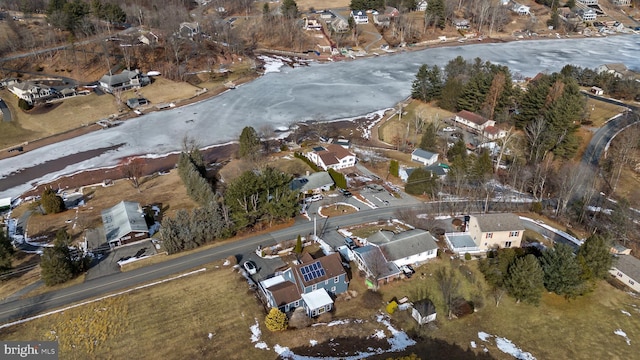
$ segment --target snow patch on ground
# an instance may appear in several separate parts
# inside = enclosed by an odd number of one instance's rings
[[[505,338],[500,337],[496,337],[496,346],[503,352],[509,354],[513,356],[517,359],[524,360],[534,360],[536,359],[531,353],[523,351],[515,345],[509,340]]]
[[[478,338],[481,340],[486,342],[487,341],[493,336],[489,334],[481,331],[479,332],[478,333]]]
[[[260,341],[255,344],[255,348],[266,350],[270,350],[268,346],[264,341]]]
[[[615,334],[624,338],[625,338],[626,343],[629,345],[631,345],[630,340],[625,332],[621,329],[618,329],[614,331],[614,335]]]
[[[631,314],[628,312],[624,310],[621,310],[621,313],[630,317],[631,317]]]
[[[280,72],[280,68],[284,65],[284,61],[280,59],[272,57],[262,55],[257,57],[264,62],[264,72],[265,74],[275,72]]]
[[[318,341],[317,343],[317,340],[310,339],[309,342],[312,347],[316,345],[317,345]]]
[[[476,342],[475,341],[471,341],[470,344],[471,348],[473,348],[473,349],[477,348]]]
[[[250,325],[251,334],[252,332],[251,338],[251,342],[254,343],[259,341],[261,336],[261,332],[257,318],[255,320],[255,324],[251,326]]]
[[[373,335],[373,337],[380,339],[382,339],[386,337],[384,330],[377,330]]]

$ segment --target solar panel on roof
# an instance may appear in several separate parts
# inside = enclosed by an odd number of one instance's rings
[[[325,271],[321,264],[322,263],[316,262],[315,263],[301,267],[300,271],[306,283],[317,278],[325,275]]]

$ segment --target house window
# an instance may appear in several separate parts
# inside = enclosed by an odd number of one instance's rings
[[[294,305],[295,307],[299,307],[299,301],[295,301]]]
[[[622,273],[618,272],[617,275],[618,277],[622,277],[623,276]]]
[[[511,233],[510,231],[509,237],[516,237],[520,234],[519,233],[518,231],[512,231]]]
[[[328,280],[329,279],[325,280],[325,285],[328,285]]]
[[[491,239],[493,234],[490,232],[488,233],[486,233],[486,237],[487,239]]]
[[[312,290],[314,291],[317,290],[317,284],[313,284],[312,286]]]
[[[339,277],[335,277],[334,279],[334,283],[338,283],[339,281]]]
[[[635,285],[635,282],[633,280],[629,280],[629,282],[631,285]]]
[[[510,248],[512,246],[512,242],[511,241],[507,241],[506,243],[505,241],[505,248]]]
[[[325,312],[325,308],[324,307],[320,307],[322,308],[317,309],[317,314],[319,315]]]
[[[336,291],[336,287],[334,286],[332,287],[331,288],[331,292],[335,293]]]

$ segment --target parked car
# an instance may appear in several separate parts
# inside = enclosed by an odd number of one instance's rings
[[[343,196],[348,197],[352,196],[351,192],[345,189],[339,189],[339,191]]]
[[[357,247],[355,242],[354,241],[354,240],[349,237],[346,237],[344,240],[348,248],[352,250]]]
[[[251,275],[255,275],[257,273],[257,269],[256,265],[253,261],[249,260],[250,261],[246,261],[243,266],[244,266],[245,270]]]
[[[323,196],[321,194],[317,194],[305,199],[306,202],[312,202],[319,201],[323,199]]]
[[[411,278],[415,271],[411,265],[404,265],[399,269],[401,269],[407,278]]]

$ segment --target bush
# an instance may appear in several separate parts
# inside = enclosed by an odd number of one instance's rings
[[[25,100],[24,99],[20,99],[19,98],[18,103],[19,108],[25,111],[31,110],[33,107],[33,105]]]
[[[472,258],[470,253],[465,253],[465,257],[464,255],[465,260],[470,261]]]
[[[338,187],[343,189],[347,189],[347,182],[345,177],[343,174],[336,171],[332,169],[329,169],[328,172],[331,177],[335,183],[337,188]]]
[[[50,188],[48,188],[42,193],[40,203],[47,214],[52,214],[59,213],[65,210],[64,200],[59,196]]]
[[[396,301],[392,301],[386,305],[386,310],[388,314],[392,314],[397,310],[398,306],[398,305]]]
[[[279,331],[286,330],[288,326],[288,322],[286,314],[276,308],[271,308],[269,313],[265,319],[265,324],[267,328],[271,331]]]
[[[535,202],[531,204],[531,211],[535,213],[540,214],[542,213],[543,207],[541,202]]]

